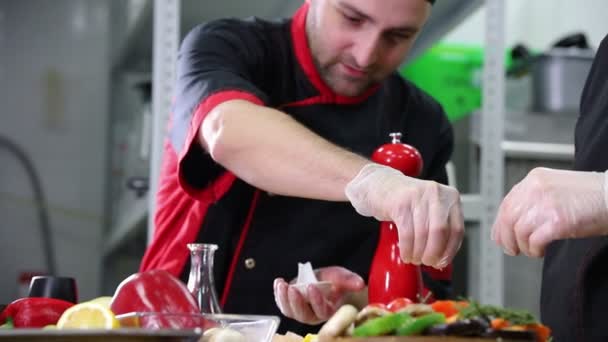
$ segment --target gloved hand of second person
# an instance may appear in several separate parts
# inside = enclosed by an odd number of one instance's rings
[[[508,255],[524,254],[528,256],[542,257],[546,247],[551,241],[570,238],[581,238],[608,234],[608,173],[572,171],[537,168],[529,172],[523,180],[512,188],[501,204],[492,231],[492,239],[503,248]]]
[[[364,166],[356,177],[348,183],[345,189],[346,196],[359,214],[366,216],[372,216],[381,221],[393,221],[398,228],[400,255],[404,262],[429,265],[438,268],[444,268],[450,263],[460,246],[464,233],[464,221],[462,213],[459,193],[456,189],[435,182],[408,177],[399,171],[387,166],[371,163]]]
[[[306,295],[302,295],[292,284],[287,283],[284,279],[280,278],[275,279],[273,287],[275,301],[282,314],[303,323],[312,324],[318,324],[325,321],[331,317],[344,302],[347,295],[353,292],[362,291],[365,287],[365,282],[359,275],[342,267],[334,266],[317,269],[316,276],[319,281],[328,281],[332,283],[332,288],[325,296],[315,284],[310,284],[306,290]]]

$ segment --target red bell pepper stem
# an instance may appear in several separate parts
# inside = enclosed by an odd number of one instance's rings
[[[10,329],[14,328],[14,326],[13,321],[11,317],[8,317],[6,320],[6,322],[4,324],[0,325],[0,329]]]

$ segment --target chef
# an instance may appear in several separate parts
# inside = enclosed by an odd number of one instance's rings
[[[605,268],[608,263],[608,170],[608,161],[606,150],[608,143],[608,35],[598,50],[581,98],[580,113],[575,132],[575,171],[556,170],[541,168],[533,170],[507,195],[500,208],[493,230],[492,238],[510,255],[524,254],[535,257],[545,256],[544,261],[541,300],[541,320],[552,328],[554,341],[608,341],[608,327],[604,322],[608,309],[608,273]]]
[[[202,242],[219,244],[215,262],[215,280],[224,312],[283,315],[281,329],[302,333],[319,330],[310,326],[327,320],[348,295],[363,291],[378,238],[378,220],[394,221],[398,227],[401,256],[405,262],[424,265],[425,284],[439,299],[447,294],[451,277],[451,262],[460,245],[464,228],[458,191],[446,184],[445,166],[453,150],[453,131],[439,103],[396,73],[431,12],[432,0],[309,0],[291,18],[279,21],[222,19],[196,27],[185,38],[179,52],[175,100],[165,145],[155,217],[155,236],[141,263],[141,270],[160,268],[186,279],[189,266],[187,243]],[[420,179],[410,178],[389,167],[372,163],[368,158],[376,148],[386,143],[391,132],[402,132],[402,141],[419,149],[425,163]],[[287,282],[295,276],[298,262],[310,261],[316,268],[319,279],[333,282],[333,290],[324,296],[313,286],[302,295]]]

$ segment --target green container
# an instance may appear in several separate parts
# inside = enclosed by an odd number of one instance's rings
[[[466,116],[481,107],[481,97],[482,71],[484,51],[482,47],[474,46],[447,44],[437,44],[401,69],[400,74],[431,95],[442,105],[450,121],[455,121]],[[507,64],[511,63],[507,54]]]

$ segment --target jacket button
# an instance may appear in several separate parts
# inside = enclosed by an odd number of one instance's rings
[[[247,258],[245,261],[245,266],[246,268],[251,270],[251,269],[255,268],[256,264],[255,259],[251,258]]]

